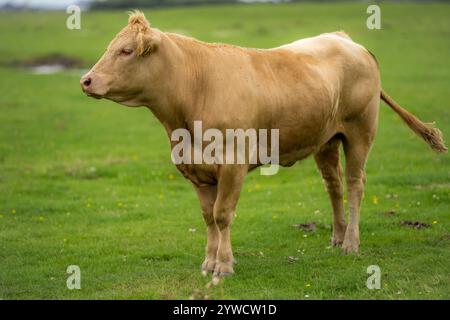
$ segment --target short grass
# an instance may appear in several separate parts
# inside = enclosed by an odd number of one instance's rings
[[[330,206],[314,161],[308,159],[271,177],[259,176],[256,171],[247,177],[233,228],[233,244],[237,261],[236,274],[212,289],[204,288],[210,279],[200,275],[205,239],[205,230],[194,191],[171,163],[168,141],[162,127],[146,109],[125,108],[110,102],[89,100],[79,91],[79,73],[68,72],[51,75],[34,75],[26,70],[8,67],[11,62],[57,52],[83,59],[88,65],[95,62],[113,36],[126,23],[127,15],[122,12],[83,13],[81,31],[70,31],[65,28],[66,13],[0,13],[0,299],[116,299],[120,298],[185,299],[192,295],[217,299],[414,299],[450,299],[450,156],[435,154],[409,130],[387,106],[381,105],[379,132],[367,166],[368,180],[361,222],[361,254],[344,256],[339,249],[330,248],[331,224]],[[219,6],[146,11],[154,27],[194,36],[203,40],[266,48],[320,33],[342,29],[375,53],[380,62],[384,88],[400,103],[425,120],[435,120],[446,136],[450,138],[450,61],[450,6],[446,4],[382,4],[382,30],[372,31],[366,28],[366,4],[304,4]],[[67,290],[67,265],[80,265],[82,290]],[[366,288],[368,265],[378,265],[382,270],[380,291]],[[400,226],[402,220],[419,221],[430,224],[429,228],[418,230]],[[319,225],[315,233],[292,228],[293,224],[313,221]],[[289,263],[288,256],[299,259]]]

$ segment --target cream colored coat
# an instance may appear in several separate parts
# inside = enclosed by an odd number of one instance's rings
[[[362,46],[354,42],[343,32],[324,34],[271,49],[251,49],[222,44],[211,44],[175,34],[165,33],[150,27],[142,13],[136,12],[129,18],[129,23],[111,43],[103,57],[81,80],[81,86],[88,95],[98,98],[106,98],[128,106],[147,106],[163,124],[169,136],[175,129],[184,128],[191,131],[195,120],[202,120],[203,128],[232,129],[279,129],[280,164],[287,167],[310,155],[314,155],[330,196],[333,212],[333,227],[332,244],[342,246],[345,252],[357,252],[359,248],[359,212],[365,180],[364,168],[377,128],[380,97],[388,103],[416,133],[423,137],[435,151],[446,151],[439,130],[423,123],[396,103],[381,89],[379,69],[375,58]],[[185,165],[177,165],[185,177],[193,183],[199,197],[208,231],[205,261],[202,266],[203,272],[214,271],[215,276],[233,273],[233,258],[230,239],[230,227],[245,174],[258,165]],[[346,158],[345,174],[348,185],[349,223],[345,219],[343,199],[343,184],[339,160],[339,146],[342,142]]]

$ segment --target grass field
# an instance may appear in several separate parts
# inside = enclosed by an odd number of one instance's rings
[[[194,190],[171,163],[169,144],[163,128],[147,109],[127,108],[105,101],[95,101],[84,96],[79,87],[79,73],[73,71],[47,75],[33,74],[26,69],[11,67],[17,61],[58,53],[82,59],[87,67],[96,61],[116,32],[126,24],[127,16],[122,12],[82,13],[82,30],[69,30],[65,28],[66,13],[1,13],[0,18],[0,299],[115,299],[124,298],[165,299],[208,298],[215,299],[450,299],[450,155],[436,155],[403,124],[387,106],[381,105],[379,132],[367,166],[368,180],[361,218],[361,254],[344,256],[339,249],[330,248],[331,214],[328,198],[313,160],[308,159],[269,178],[254,172],[247,177],[233,226],[233,244],[236,258],[235,275],[211,288],[204,287],[210,279],[200,276],[206,233]],[[304,4],[220,6],[145,11],[154,26],[166,31],[180,32],[203,40],[266,48],[324,32],[342,29],[375,53],[380,63],[384,88],[402,105],[428,122],[435,120],[450,142],[450,4],[382,4],[382,30],[367,30],[366,4]],[[81,290],[68,290],[66,269],[70,264],[81,267]],[[381,290],[369,290],[366,286],[368,265],[378,265],[381,269]],[[430,227],[419,230],[400,225],[404,220],[426,222]],[[317,222],[316,232],[301,231],[292,224]]]

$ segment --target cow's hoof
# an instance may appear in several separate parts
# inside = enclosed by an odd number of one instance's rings
[[[202,272],[202,275],[206,276],[207,274],[215,271],[215,267],[216,263],[215,258],[214,260],[209,258],[205,258],[204,262],[203,263],[201,268]]]
[[[233,261],[229,262],[221,262],[217,261],[215,267],[213,276],[216,277],[220,277],[229,276],[233,274],[234,273],[233,266]]]
[[[356,253],[360,252],[359,251],[359,245],[358,241],[352,241],[344,240],[343,244],[342,245],[342,249],[345,254]]]
[[[341,247],[344,241],[343,238],[338,237],[334,235],[333,236],[331,240],[331,243],[333,247]]]

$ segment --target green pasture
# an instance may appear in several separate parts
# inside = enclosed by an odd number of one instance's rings
[[[386,105],[381,105],[379,132],[367,166],[368,179],[361,220],[361,254],[344,256],[339,248],[330,248],[331,228],[331,208],[319,174],[312,158],[280,171],[276,176],[260,176],[256,170],[247,177],[232,230],[236,261],[235,274],[213,287],[206,287],[211,278],[201,276],[200,267],[203,260],[206,232],[194,190],[171,163],[169,143],[162,126],[146,108],[128,108],[109,102],[86,98],[79,88],[80,69],[45,75],[35,74],[22,66],[25,62],[54,53],[80,59],[84,68],[89,68],[103,52],[108,43],[127,22],[126,12],[82,12],[81,30],[67,30],[65,12],[0,12],[0,299],[185,299],[189,298],[238,299],[450,299],[450,156],[434,154],[425,143],[416,137]],[[400,104],[426,121],[435,121],[450,142],[450,4],[382,4],[382,30],[366,29],[367,3],[303,4],[218,6],[151,10],[144,11],[154,27],[195,37],[207,41],[232,43],[243,46],[268,48],[328,31],[344,30],[374,53],[379,60],[384,88]],[[69,290],[66,286],[68,265],[78,265],[81,269],[81,290]],[[372,264],[381,268],[381,289],[372,291],[366,287],[367,269]],[[316,222],[316,231],[305,231],[292,225]],[[422,222],[426,227],[419,229],[401,225],[401,221]]]

